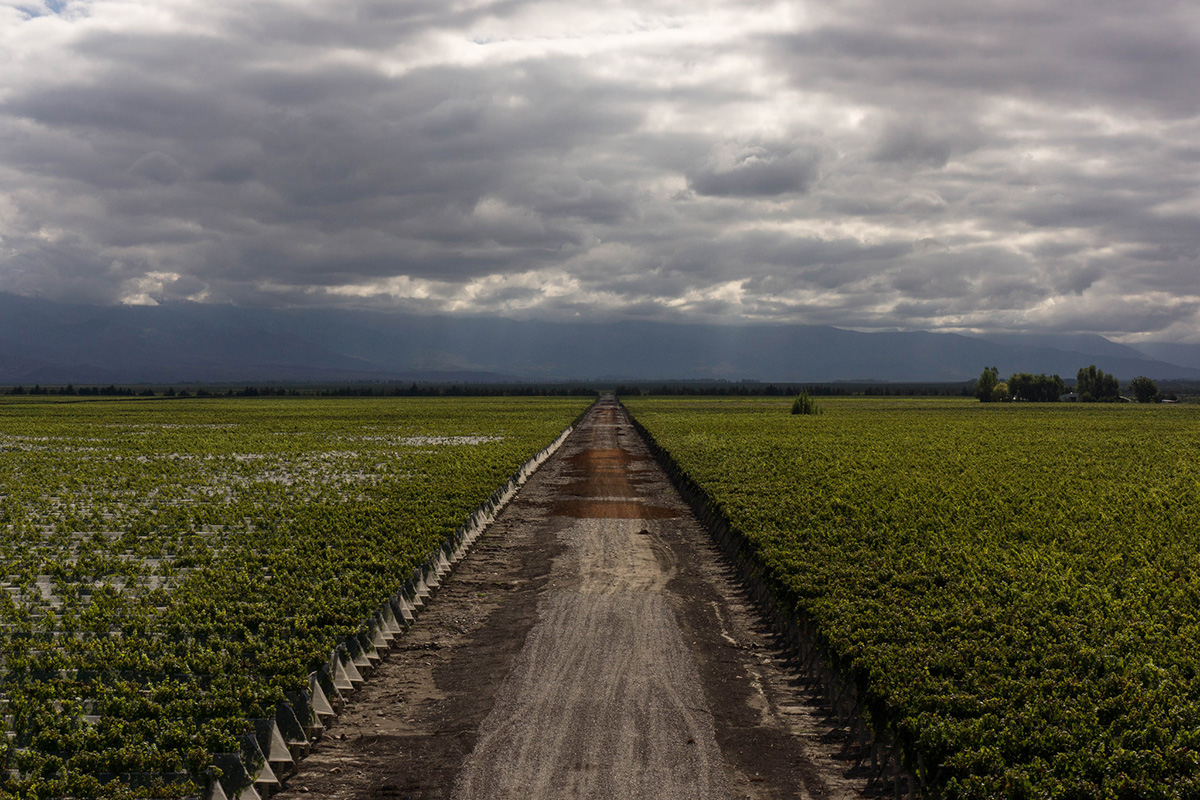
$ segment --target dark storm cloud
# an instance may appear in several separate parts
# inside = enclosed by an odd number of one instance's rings
[[[974,149],[978,146],[978,134],[973,131],[954,130],[954,121],[924,119],[911,116],[888,121],[883,127],[872,155],[877,161],[929,166],[935,168],[943,168],[952,157]]]
[[[788,146],[759,144],[728,149],[723,148],[713,155],[707,163],[687,175],[688,185],[696,194],[723,197],[743,197],[772,196],[795,192],[806,192],[819,176],[820,154],[814,149],[794,149]]]
[[[936,0],[890,3],[879,0],[854,0],[831,5],[819,25],[780,37],[780,57],[800,82],[831,86],[859,98],[877,98],[897,90],[913,97],[951,96],[955,105],[983,101],[994,95],[1017,95],[1040,98],[1073,107],[1124,104],[1170,118],[1192,118],[1195,110],[1195,87],[1183,77],[1200,67],[1194,7],[1187,3],[1164,0],[1133,4],[1104,0],[1069,0],[1051,4],[1022,0],[997,4],[949,4]]]
[[[40,5],[0,0],[0,289],[80,301],[148,303],[177,298],[258,304],[329,304],[558,318],[617,317],[814,322],[866,328],[1039,329],[1200,338],[1200,89],[1200,14],[1189,4],[1095,2],[947,4],[939,0],[681,3],[677,0],[583,5],[564,0],[281,2],[84,0]]]

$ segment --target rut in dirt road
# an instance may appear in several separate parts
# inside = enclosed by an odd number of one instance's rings
[[[539,607],[539,622],[534,626],[461,774],[452,797],[461,800],[544,797],[637,798],[729,798],[723,763],[697,668],[664,595],[673,570],[669,551],[657,545],[649,530],[657,519],[683,516],[680,511],[649,505],[638,490],[636,465],[618,440],[618,407],[609,405],[597,411],[564,474],[570,479],[550,512],[572,520],[558,535],[567,545]]]
[[[620,405],[608,397],[592,408],[557,453],[538,470],[484,536],[363,689],[354,695],[336,726],[290,780],[282,797],[469,799],[480,798],[824,798],[842,800],[866,797],[865,782],[822,713],[814,707],[712,542],[650,454]]]

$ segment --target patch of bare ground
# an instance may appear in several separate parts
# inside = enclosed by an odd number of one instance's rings
[[[293,777],[282,796],[441,798],[621,797],[852,798],[867,796],[866,782],[842,744],[846,736],[817,706],[756,614],[714,545],[650,455],[618,405],[602,402],[519,493],[368,682]]]

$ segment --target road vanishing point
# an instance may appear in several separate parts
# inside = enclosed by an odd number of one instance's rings
[[[557,453],[534,474],[463,561],[413,627],[405,634],[277,797],[506,799],[557,798],[689,798],[855,798],[867,796],[865,780],[777,646],[711,539],[668,480],[615,399],[605,397],[590,410]]]

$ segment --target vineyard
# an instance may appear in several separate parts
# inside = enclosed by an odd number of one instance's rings
[[[69,400],[15,399],[0,403],[0,701],[3,717],[1,795],[23,797],[173,797],[221,793],[213,778],[258,760],[289,763],[320,731],[340,688],[351,689],[378,659],[377,651],[405,622],[404,592],[426,588],[415,572],[517,469],[559,435],[588,405],[581,399],[288,399]]]
[[[680,467],[747,538],[778,597],[815,630],[829,661],[853,684],[873,728],[899,743],[905,764],[929,796],[951,798],[1200,798],[1200,408],[1188,407],[986,405],[954,400],[821,399],[819,415],[792,415],[789,400],[630,398],[625,405]]]

